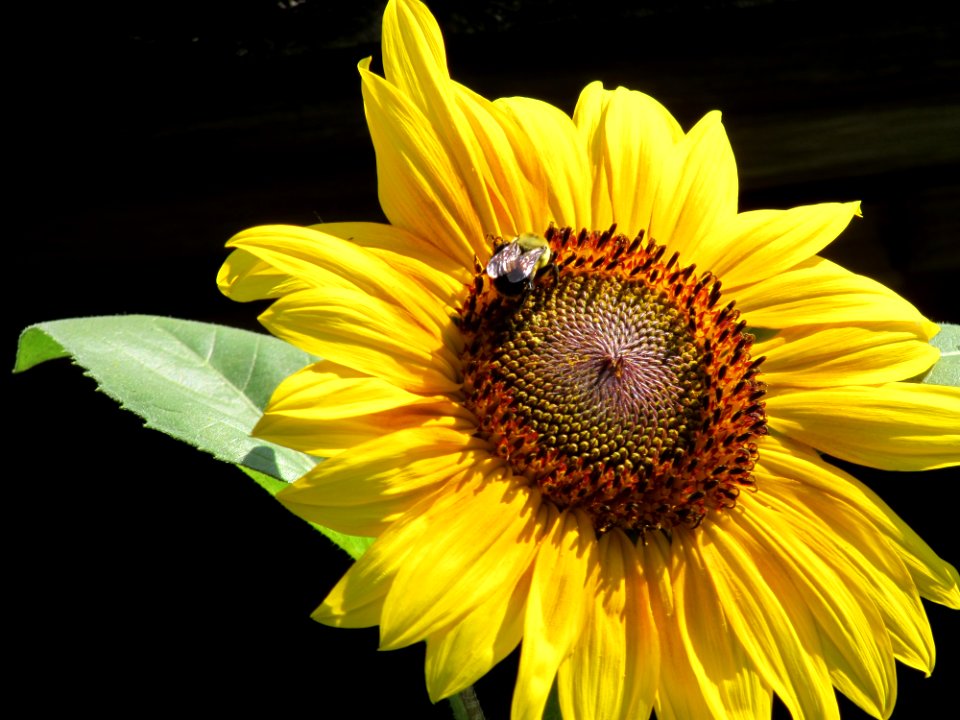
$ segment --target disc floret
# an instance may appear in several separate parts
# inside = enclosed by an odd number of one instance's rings
[[[488,440],[516,473],[536,484],[557,507],[586,509],[599,533],[617,527],[632,533],[699,525],[709,512],[733,507],[742,488],[753,486],[752,472],[757,456],[756,440],[765,432],[764,389],[756,374],[762,359],[750,358],[752,339],[732,302],[722,306],[720,281],[709,272],[697,275],[693,266],[680,267],[676,253],[665,260],[666,248],[641,236],[631,239],[614,231],[573,233],[551,227],[544,235],[557,270],[539,277],[521,297],[500,294],[481,270],[461,310],[461,326],[466,338],[464,390],[466,404],[479,418],[478,434]]]

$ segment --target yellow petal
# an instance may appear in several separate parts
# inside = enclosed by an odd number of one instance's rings
[[[637,544],[637,551],[642,560],[645,578],[650,587],[651,607],[655,615],[656,624],[661,624],[668,618],[673,617],[676,612],[676,600],[673,590],[673,582],[669,572],[677,554],[673,551],[672,543],[661,534],[653,534],[647,542]]]
[[[672,618],[665,617],[663,626],[664,666],[661,670],[662,681],[657,712],[658,718],[718,717],[768,720],[772,704],[772,693],[754,669],[742,646],[730,630],[719,598],[698,555],[692,551],[682,535],[675,535],[674,551],[675,559],[671,566],[676,600],[676,613]]]
[[[411,98],[418,107],[428,107],[436,91],[437,86],[449,81],[444,44],[438,24],[425,5],[417,0],[391,0],[385,8],[382,27],[383,61],[386,79]]]
[[[413,423],[420,427],[432,414],[437,422],[461,417],[463,429],[469,433],[473,425],[471,414],[440,396],[424,396],[406,391],[380,378],[370,377],[327,361],[321,361],[291,375],[276,388],[262,417],[253,431],[252,435],[319,456],[328,456],[342,449],[330,435],[347,436],[354,440],[349,446],[362,442],[357,433],[367,426],[372,426],[374,437],[381,435],[384,427],[399,429]],[[383,421],[388,418],[391,422],[386,425]]]
[[[661,684],[655,703],[656,720],[685,720],[692,718],[726,717],[726,715],[715,715],[706,697],[708,691],[715,690],[711,694],[716,695],[715,689],[708,683],[701,683],[701,676],[692,667],[674,622],[667,622],[658,626],[662,650]],[[757,677],[750,668],[742,668],[741,674]],[[758,720],[769,718],[769,710],[766,715],[746,716]],[[772,706],[772,697],[767,704]],[[773,694],[766,690],[768,697]]]
[[[436,399],[406,391],[381,379],[349,371],[328,361],[321,361],[290,375],[276,388],[265,412],[290,414],[302,419],[335,419],[376,413],[402,406]]]
[[[593,223],[590,229],[609,228],[615,222],[611,203],[612,195],[604,163],[607,156],[602,128],[605,107],[610,93],[603,89],[602,83],[595,81],[586,86],[581,93],[575,108],[573,118],[586,146],[592,176],[591,212]]]
[[[653,206],[666,167],[673,157],[674,147],[684,136],[676,121],[660,103],[645,94],[619,87],[613,91],[605,91],[600,83],[592,83],[582,93],[574,116],[588,149],[594,182],[593,205],[595,222],[591,229],[604,229],[617,222],[618,230],[632,238],[641,231],[649,232]]]
[[[529,569],[541,535],[536,519],[541,496],[516,481],[495,477],[486,481],[475,490],[465,489],[459,492],[470,495],[469,512],[453,511],[437,515],[429,533],[417,546],[394,580],[383,609],[381,628],[381,649],[392,649],[405,646],[452,627],[490,598],[502,584],[513,585]]]
[[[426,331],[438,334],[453,334],[449,311],[440,306],[436,298],[377,256],[352,242],[308,228],[289,226],[261,226],[238,233],[228,242],[229,246],[241,248],[273,267],[316,288],[338,287],[353,288],[375,299],[395,304]]]
[[[829,203],[797,207],[787,210],[759,210],[740,213],[725,226],[716,242],[704,243],[698,247],[698,267],[711,271],[722,280],[726,288],[752,284],[785,271],[815,255],[838,236],[854,216],[860,216],[859,202]]]
[[[893,648],[869,585],[857,566],[849,563],[829,547],[848,539],[831,531],[837,524],[818,514],[818,506],[789,505],[772,502],[768,491],[763,502],[743,502],[747,511],[736,519],[792,580],[797,592],[783,600],[799,628],[816,634],[830,670],[832,680],[839,690],[874,717],[889,717],[896,697],[896,678]],[[898,568],[900,577],[906,580],[906,568]],[[808,609],[811,621],[803,622]],[[802,506],[806,512],[792,512]]]
[[[589,551],[596,542],[589,517],[570,512],[561,514],[551,505],[545,504],[541,509],[541,526],[547,530],[537,552],[526,606],[520,663],[511,714],[512,720],[540,720],[560,665],[582,633],[584,622],[584,586],[589,565],[596,560]]]
[[[749,536],[730,518],[721,517],[718,522],[704,523],[697,531],[688,534],[693,552],[700,554],[702,566],[708,569],[732,631],[739,640],[762,680],[779,695],[795,718],[840,718],[831,680],[822,657],[815,654],[804,642],[795,623],[782,603],[782,599],[796,590],[791,583]]]
[[[218,272],[217,282],[220,290],[223,294],[235,301],[242,302],[264,299],[273,299],[312,285],[280,271],[251,254],[242,250],[235,250],[228,257]],[[345,284],[341,279],[337,278],[334,282]]]
[[[570,117],[550,104],[538,100],[522,97],[510,97],[496,100],[494,104],[512,117],[516,125],[525,135],[525,142],[543,165],[543,174],[548,195],[548,216],[544,219],[555,222],[558,227],[592,228],[590,174],[585,143]]]
[[[929,675],[933,668],[935,659],[935,647],[931,629],[919,596],[904,564],[884,539],[878,540],[875,531],[865,523],[857,513],[842,505],[829,506],[824,502],[809,501],[815,493],[806,488],[787,487],[783,494],[784,503],[791,503],[797,499],[796,495],[815,511],[821,510],[826,526],[834,528],[836,519],[844,521],[842,534],[831,548],[814,541],[810,542],[823,556],[836,564],[846,563],[857,582],[854,586],[859,592],[869,594],[881,616],[892,644],[894,654],[900,661]]]
[[[906,330],[927,341],[937,332],[938,327],[922,316],[917,309],[890,289],[868,278],[852,273],[833,263],[821,258],[814,258],[800,264],[793,269],[724,295],[735,300],[743,316],[751,327],[782,328],[808,325],[876,327],[887,330]]]
[[[380,204],[390,223],[432,243],[464,267],[470,267],[473,261],[476,238],[484,238],[485,227],[469,199],[462,178],[422,112],[393,86],[368,70],[369,59],[360,64],[365,111],[376,154]]]
[[[836,457],[870,467],[892,470],[924,470],[960,464],[960,389],[915,383],[889,383],[877,386],[856,386],[796,391],[773,395],[767,401],[768,422],[773,429]]]
[[[524,232],[545,232],[548,212],[547,189],[548,181],[538,160],[527,145],[525,136],[510,115],[491,102],[462,86],[454,84],[458,105],[470,127],[478,145],[478,170],[483,175],[496,220],[489,232],[502,237],[514,237]],[[488,261],[487,252],[477,252],[482,262]],[[482,244],[480,249],[488,252],[488,245]]]
[[[557,681],[561,709],[565,717],[601,720],[623,720],[649,717],[657,685],[659,666],[659,643],[650,608],[648,595],[635,549],[620,531],[612,531],[600,539],[597,560],[591,563],[591,571],[585,589],[588,599],[588,615],[584,633],[569,659],[561,665]]]
[[[473,283],[473,275],[467,267],[456,262],[444,253],[408,232],[389,225],[367,222],[320,223],[310,227],[317,231],[353,242],[380,258],[403,275],[413,279],[446,306],[448,310],[457,310],[462,299],[464,287]]]
[[[394,304],[379,300],[361,291],[346,288],[327,287],[302,291],[284,296],[261,315],[260,320],[273,334],[309,352],[412,391],[430,394],[455,391],[458,387],[458,371],[451,366],[455,361],[440,339],[412,322],[406,314]]]
[[[659,192],[666,191],[662,183],[669,163],[673,161],[673,151],[683,136],[678,124],[660,103],[646,95],[620,87],[606,95],[606,101],[599,130],[603,155],[601,165],[606,175],[606,185],[611,194],[610,203],[614,221],[618,226],[618,231],[634,238],[641,230],[649,234],[655,199]]]
[[[710,112],[675,146],[669,159],[665,164],[652,212],[648,236],[667,246],[669,253],[678,252],[684,264],[695,263],[700,264],[699,251],[702,244],[712,243],[711,252],[723,252],[725,248],[716,248],[717,230],[736,216],[738,189],[736,165],[730,145],[720,120],[720,112]]]
[[[649,578],[654,575],[648,564],[642,562],[641,552],[622,533],[610,533],[609,546],[601,546],[601,563],[603,568],[614,568],[607,574],[616,577],[617,563],[622,563],[625,583],[623,622],[625,630],[625,641],[622,659],[625,670],[623,691],[617,693],[607,691],[601,698],[600,709],[608,713],[607,717],[638,718],[649,717],[661,676],[661,651],[649,590]],[[607,629],[596,626],[608,640],[600,646],[609,648],[617,638],[621,619],[609,610],[616,606],[611,603],[606,614],[597,617],[607,624]],[[597,675],[597,682],[602,681],[603,671]],[[607,656],[614,658],[616,654],[610,649]]]
[[[918,376],[934,364],[939,357],[939,351],[927,342],[918,339],[913,332],[851,327],[827,328],[813,332],[807,329],[781,331],[774,339],[754,344],[751,355],[767,357],[762,366],[763,380],[771,389],[771,395],[783,388],[811,388],[844,385],[866,385],[902,380]]]
[[[425,429],[454,430],[468,435],[476,431],[476,422],[474,418],[464,416],[465,410],[458,405],[449,401],[417,403],[379,412],[374,414],[349,417],[312,418],[305,420],[294,411],[281,411],[271,412],[263,416],[252,432],[254,436],[319,457],[331,457],[361,444],[373,441],[382,436],[385,428],[395,430],[421,428]]]
[[[389,4],[384,14],[383,35],[383,60],[386,79],[395,85],[424,116],[437,140],[450,159],[480,222],[482,233],[472,237],[474,249],[484,262],[486,249],[485,233],[511,237],[521,232],[541,230],[533,222],[542,217],[546,208],[543,178],[526,178],[522,167],[532,167],[518,158],[513,138],[520,134],[502,125],[504,118],[489,102],[450,81],[441,34],[436,22],[427,9],[419,2],[397,2]]]
[[[472,501],[472,494],[484,479],[482,468],[478,468],[471,479],[463,484],[446,488],[436,496],[426,498],[384,532],[341,579],[311,616],[319,622],[336,627],[368,627],[380,624],[384,601],[395,578],[423,537],[429,533],[437,517],[449,512],[467,513]]]
[[[824,502],[849,505],[867,518],[876,530],[881,533],[903,561],[922,596],[955,609],[960,609],[960,578],[954,568],[943,560],[869,488],[850,475],[831,465],[803,445],[768,435],[762,444],[760,467],[781,477],[796,478],[823,497]]]
[[[433,703],[452,695],[472,685],[515,649],[523,633],[524,610],[532,573],[528,571],[513,588],[507,585],[496,587],[488,600],[481,604],[458,624],[427,638],[425,667],[428,692]]]
[[[381,534],[391,522],[441,485],[463,474],[489,454],[486,443],[466,433],[438,428],[414,428],[389,433],[325,461],[279,493],[277,498],[298,516],[348,534],[375,537]]]
[[[888,638],[895,657],[906,664],[928,673],[932,670],[935,654],[932,633],[918,593],[905,564],[896,549],[856,507],[850,506],[816,490],[803,481],[794,481],[778,477],[762,467],[756,475],[767,489],[762,497],[757,497],[755,502],[773,509],[778,527],[791,528],[799,543],[808,547],[845,579],[846,588],[860,597],[859,604],[865,608],[873,607],[880,616],[885,632],[879,635],[874,631],[874,641],[886,643]],[[886,704],[881,700],[873,700],[878,713]],[[843,691],[855,699],[859,691],[848,689]],[[859,661],[869,668],[869,660],[864,658]],[[835,660],[835,672],[843,665]]]

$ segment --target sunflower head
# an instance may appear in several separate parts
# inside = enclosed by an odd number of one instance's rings
[[[736,166],[719,114],[713,111],[686,133],[662,105],[641,93],[594,83],[583,89],[572,117],[541,101],[518,97],[489,101],[450,79],[440,30],[425,7],[414,0],[391,0],[384,14],[383,78],[360,63],[365,110],[376,152],[381,204],[389,222],[257,227],[237,235],[219,281],[238,300],[273,299],[261,321],[275,334],[324,359],[281,383],[255,433],[325,459],[279,496],[293,512],[339,531],[378,538],[313,615],[322,622],[343,627],[379,626],[384,650],[427,641],[426,684],[434,700],[462,691],[521,644],[513,718],[539,718],[554,683],[566,718],[610,718],[769,717],[774,694],[798,717],[836,717],[835,687],[875,717],[888,717],[896,694],[895,660],[929,672],[935,655],[921,597],[960,608],[959,577],[872,492],[821,455],[885,469],[920,470],[960,464],[960,391],[903,381],[927,370],[939,355],[927,342],[938,328],[895,292],[817,256],[860,211],[856,201],[738,213]]]

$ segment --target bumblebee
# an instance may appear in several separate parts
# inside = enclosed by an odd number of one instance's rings
[[[494,287],[502,295],[511,297],[521,295],[532,290],[536,277],[547,268],[552,268],[557,275],[557,268],[551,261],[552,254],[547,239],[532,233],[524,233],[498,247],[486,267],[486,273],[493,281]]]

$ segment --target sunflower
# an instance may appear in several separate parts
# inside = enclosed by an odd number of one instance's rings
[[[383,650],[425,641],[427,690],[434,701],[462,691],[521,645],[512,718],[540,718],[554,683],[565,718],[634,718],[769,717],[774,692],[797,718],[838,716],[834,687],[876,718],[890,715],[896,695],[895,660],[930,673],[935,649],[921,598],[960,608],[959,576],[864,485],[823,458],[823,454],[875,468],[921,471],[960,463],[960,391],[903,381],[927,370],[939,357],[928,341],[938,329],[897,293],[817,256],[860,212],[857,202],[738,213],[736,165],[718,113],[710,113],[686,133],[663,106],[642,93],[592,83],[583,90],[572,118],[544,102],[518,96],[490,102],[449,78],[440,30],[426,8],[414,0],[395,0],[385,9],[382,77],[359,63],[367,119],[376,151],[380,200],[390,225],[363,222],[253,228],[235,236],[219,284],[231,298],[274,300],[260,320],[276,335],[325,359],[287,378],[276,391],[255,434],[326,460],[279,495],[297,515],[346,533],[378,538],[313,614],[318,621],[340,627],[379,626]]]

